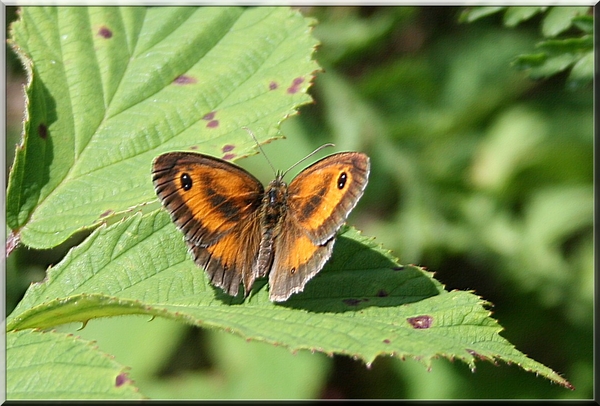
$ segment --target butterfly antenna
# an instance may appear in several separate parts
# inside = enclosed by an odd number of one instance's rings
[[[309,154],[303,158],[301,159],[290,167],[284,172],[282,173],[281,178],[282,178],[292,169],[321,150],[327,147],[331,147],[336,146],[332,143],[329,143],[322,145]]]
[[[259,142],[253,133],[250,129],[246,127],[241,127],[244,129],[249,133],[256,143],[258,147],[272,169],[275,175],[277,172],[268,157],[264,152]]]
[[[294,164],[281,174],[281,179],[292,169],[324,148],[334,146],[334,143],[327,143],[317,148],[312,152]],[[268,157],[265,153],[257,139],[253,133],[250,129],[246,127],[241,127],[244,129],[250,134],[256,143],[258,147],[271,167],[277,177],[277,172]]]

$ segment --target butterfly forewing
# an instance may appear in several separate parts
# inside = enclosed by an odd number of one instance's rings
[[[153,167],[153,182],[158,196],[171,215],[173,221],[184,233],[186,240],[198,245],[210,245],[235,228],[238,223],[243,222],[259,209],[264,190],[262,184],[249,173],[238,167],[221,160],[205,155],[194,153],[175,152],[164,154],[156,158]]]
[[[343,223],[362,195],[367,183],[369,171],[369,159],[365,154],[354,152],[346,152],[329,156],[319,161],[302,171],[290,184],[288,190],[288,213],[296,223],[311,239],[315,244],[323,244],[333,237]]]

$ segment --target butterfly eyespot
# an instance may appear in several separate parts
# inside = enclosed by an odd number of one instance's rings
[[[186,173],[183,173],[180,178],[182,190],[187,191],[191,189],[193,184],[192,179],[190,175]]]
[[[346,183],[347,179],[347,174],[344,172],[342,172],[338,178],[337,183],[338,190],[339,189],[343,189]]]

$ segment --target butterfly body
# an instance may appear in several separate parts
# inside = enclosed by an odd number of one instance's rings
[[[305,169],[288,184],[283,181],[283,174],[278,174],[266,188],[252,175],[240,167],[210,156],[191,152],[172,152],[158,156],[153,163],[153,180],[157,195],[182,233],[196,263],[205,269],[212,284],[233,296],[237,295],[240,283],[244,285],[245,295],[249,293],[256,279],[269,275],[269,296],[272,301],[282,301],[303,290],[305,285],[324,265],[331,255],[336,233],[364,191],[369,173],[369,161],[366,155],[355,152],[340,153],[328,156]]]
[[[259,216],[261,220],[261,240],[256,261],[256,271],[253,273],[259,278],[267,275],[272,265],[275,245],[275,241],[282,228],[282,224],[286,214],[287,196],[287,184],[283,182],[281,176],[277,175],[275,180],[270,183],[263,197],[261,211]]]

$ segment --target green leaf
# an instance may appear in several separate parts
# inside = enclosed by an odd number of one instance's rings
[[[560,7],[551,7],[546,15],[542,24],[542,32],[545,37],[553,37],[561,33],[571,27],[573,20],[575,17],[587,14],[590,9],[589,7],[568,7],[562,6]]]
[[[593,39],[592,35],[586,35],[579,38],[572,38],[557,40],[546,40],[536,45],[536,47],[552,55],[555,54],[572,53],[585,52],[593,50]]]
[[[568,81],[569,86],[573,89],[579,88],[591,82],[592,82],[594,73],[594,52],[590,51],[581,58],[573,67],[569,76]]]
[[[535,46],[544,52],[536,54],[520,55],[513,61],[512,65],[519,69],[530,69],[530,77],[536,79],[550,76],[574,66],[568,81],[570,88],[578,88],[591,81],[593,77],[593,37],[589,34],[579,38],[572,38],[557,40],[548,40],[540,43]]]
[[[529,76],[533,79],[539,79],[551,76],[557,73],[565,70],[581,59],[581,55],[566,53],[553,56],[549,56],[545,53],[540,54],[526,55],[520,55],[513,61],[512,65],[519,69],[530,69]]]
[[[570,384],[548,368],[526,357],[498,334],[501,330],[478,296],[462,291],[446,292],[430,274],[415,266],[403,266],[371,240],[346,227],[338,237],[332,257],[325,267],[306,287],[305,291],[280,304],[269,302],[266,285],[257,283],[248,299],[233,298],[210,286],[204,272],[192,262],[180,234],[163,210],[143,215],[137,214],[109,227],[101,226],[83,243],[71,251],[60,264],[49,270],[45,281],[32,285],[6,322],[9,331],[38,327],[47,328],[58,324],[79,321],[84,323],[91,318],[137,313],[171,318],[200,326],[218,328],[236,333],[245,338],[284,346],[292,350],[307,349],[332,354],[346,354],[371,363],[379,355],[416,358],[429,365],[433,357],[442,356],[463,360],[473,368],[476,359],[499,360],[515,363],[529,371],[533,371],[565,386]]]
[[[176,303],[183,306],[202,306],[214,304],[216,294],[218,305],[243,302],[238,298],[233,298],[210,286],[204,272],[191,260],[181,234],[175,227],[165,211],[158,210],[146,215],[137,214],[110,227],[102,226],[79,246],[70,251],[61,263],[48,271],[46,280],[32,285],[25,296],[11,315],[8,322],[9,329],[41,327],[45,328],[74,321],[84,322],[95,317],[137,313],[157,315],[162,311],[150,306]],[[315,311],[345,311],[366,306],[353,303],[354,298],[366,295],[374,302],[387,306],[396,305],[418,300],[445,292],[439,283],[415,267],[409,267],[403,272],[393,271],[398,266],[389,253],[373,251],[376,245],[372,240],[362,237],[355,231],[348,229],[339,236],[332,257],[317,279],[324,282],[309,284],[303,294],[293,296],[283,306],[301,307]],[[260,304],[277,309],[282,308],[269,302],[267,291],[258,285],[246,304]]]
[[[113,360],[110,356],[97,350],[92,343],[67,334],[33,330],[6,333],[6,395],[8,400],[42,399],[139,399],[143,398],[127,375],[126,369]]]
[[[571,54],[564,54],[548,58],[543,64],[538,67],[532,68],[529,73],[530,77],[534,79],[538,79],[551,76],[559,72],[561,72],[573,65],[576,61],[580,59],[580,56]]]
[[[310,21],[287,7],[268,8],[212,7],[106,7],[27,7],[22,9],[21,17],[12,27],[12,44],[28,69],[27,113],[22,144],[18,147],[7,190],[7,223],[25,245],[37,248],[48,248],[57,245],[79,230],[91,228],[138,205],[155,200],[150,174],[152,158],[166,151],[194,149],[231,160],[253,153],[256,144],[241,127],[251,127],[261,141],[276,137],[279,122],[311,100],[306,91],[318,66],[311,57],[317,42],[310,34]]]
[[[480,6],[478,7],[471,7],[466,9],[462,11],[459,17],[459,22],[472,22],[484,17],[494,14],[506,9],[506,7],[502,7],[496,6],[493,7],[489,6]]]
[[[548,55],[543,52],[542,53],[532,54],[528,54],[520,55],[510,64],[515,68],[523,70],[533,68],[531,67],[539,66],[546,62]]]
[[[504,16],[504,24],[509,27],[514,27],[524,21],[529,19],[535,15],[544,11],[548,7],[525,7],[522,6],[518,7],[508,7]]]
[[[587,15],[576,16],[578,17],[573,18],[572,23],[578,28],[588,34],[592,34],[593,32],[593,15],[589,15],[585,14]]]

